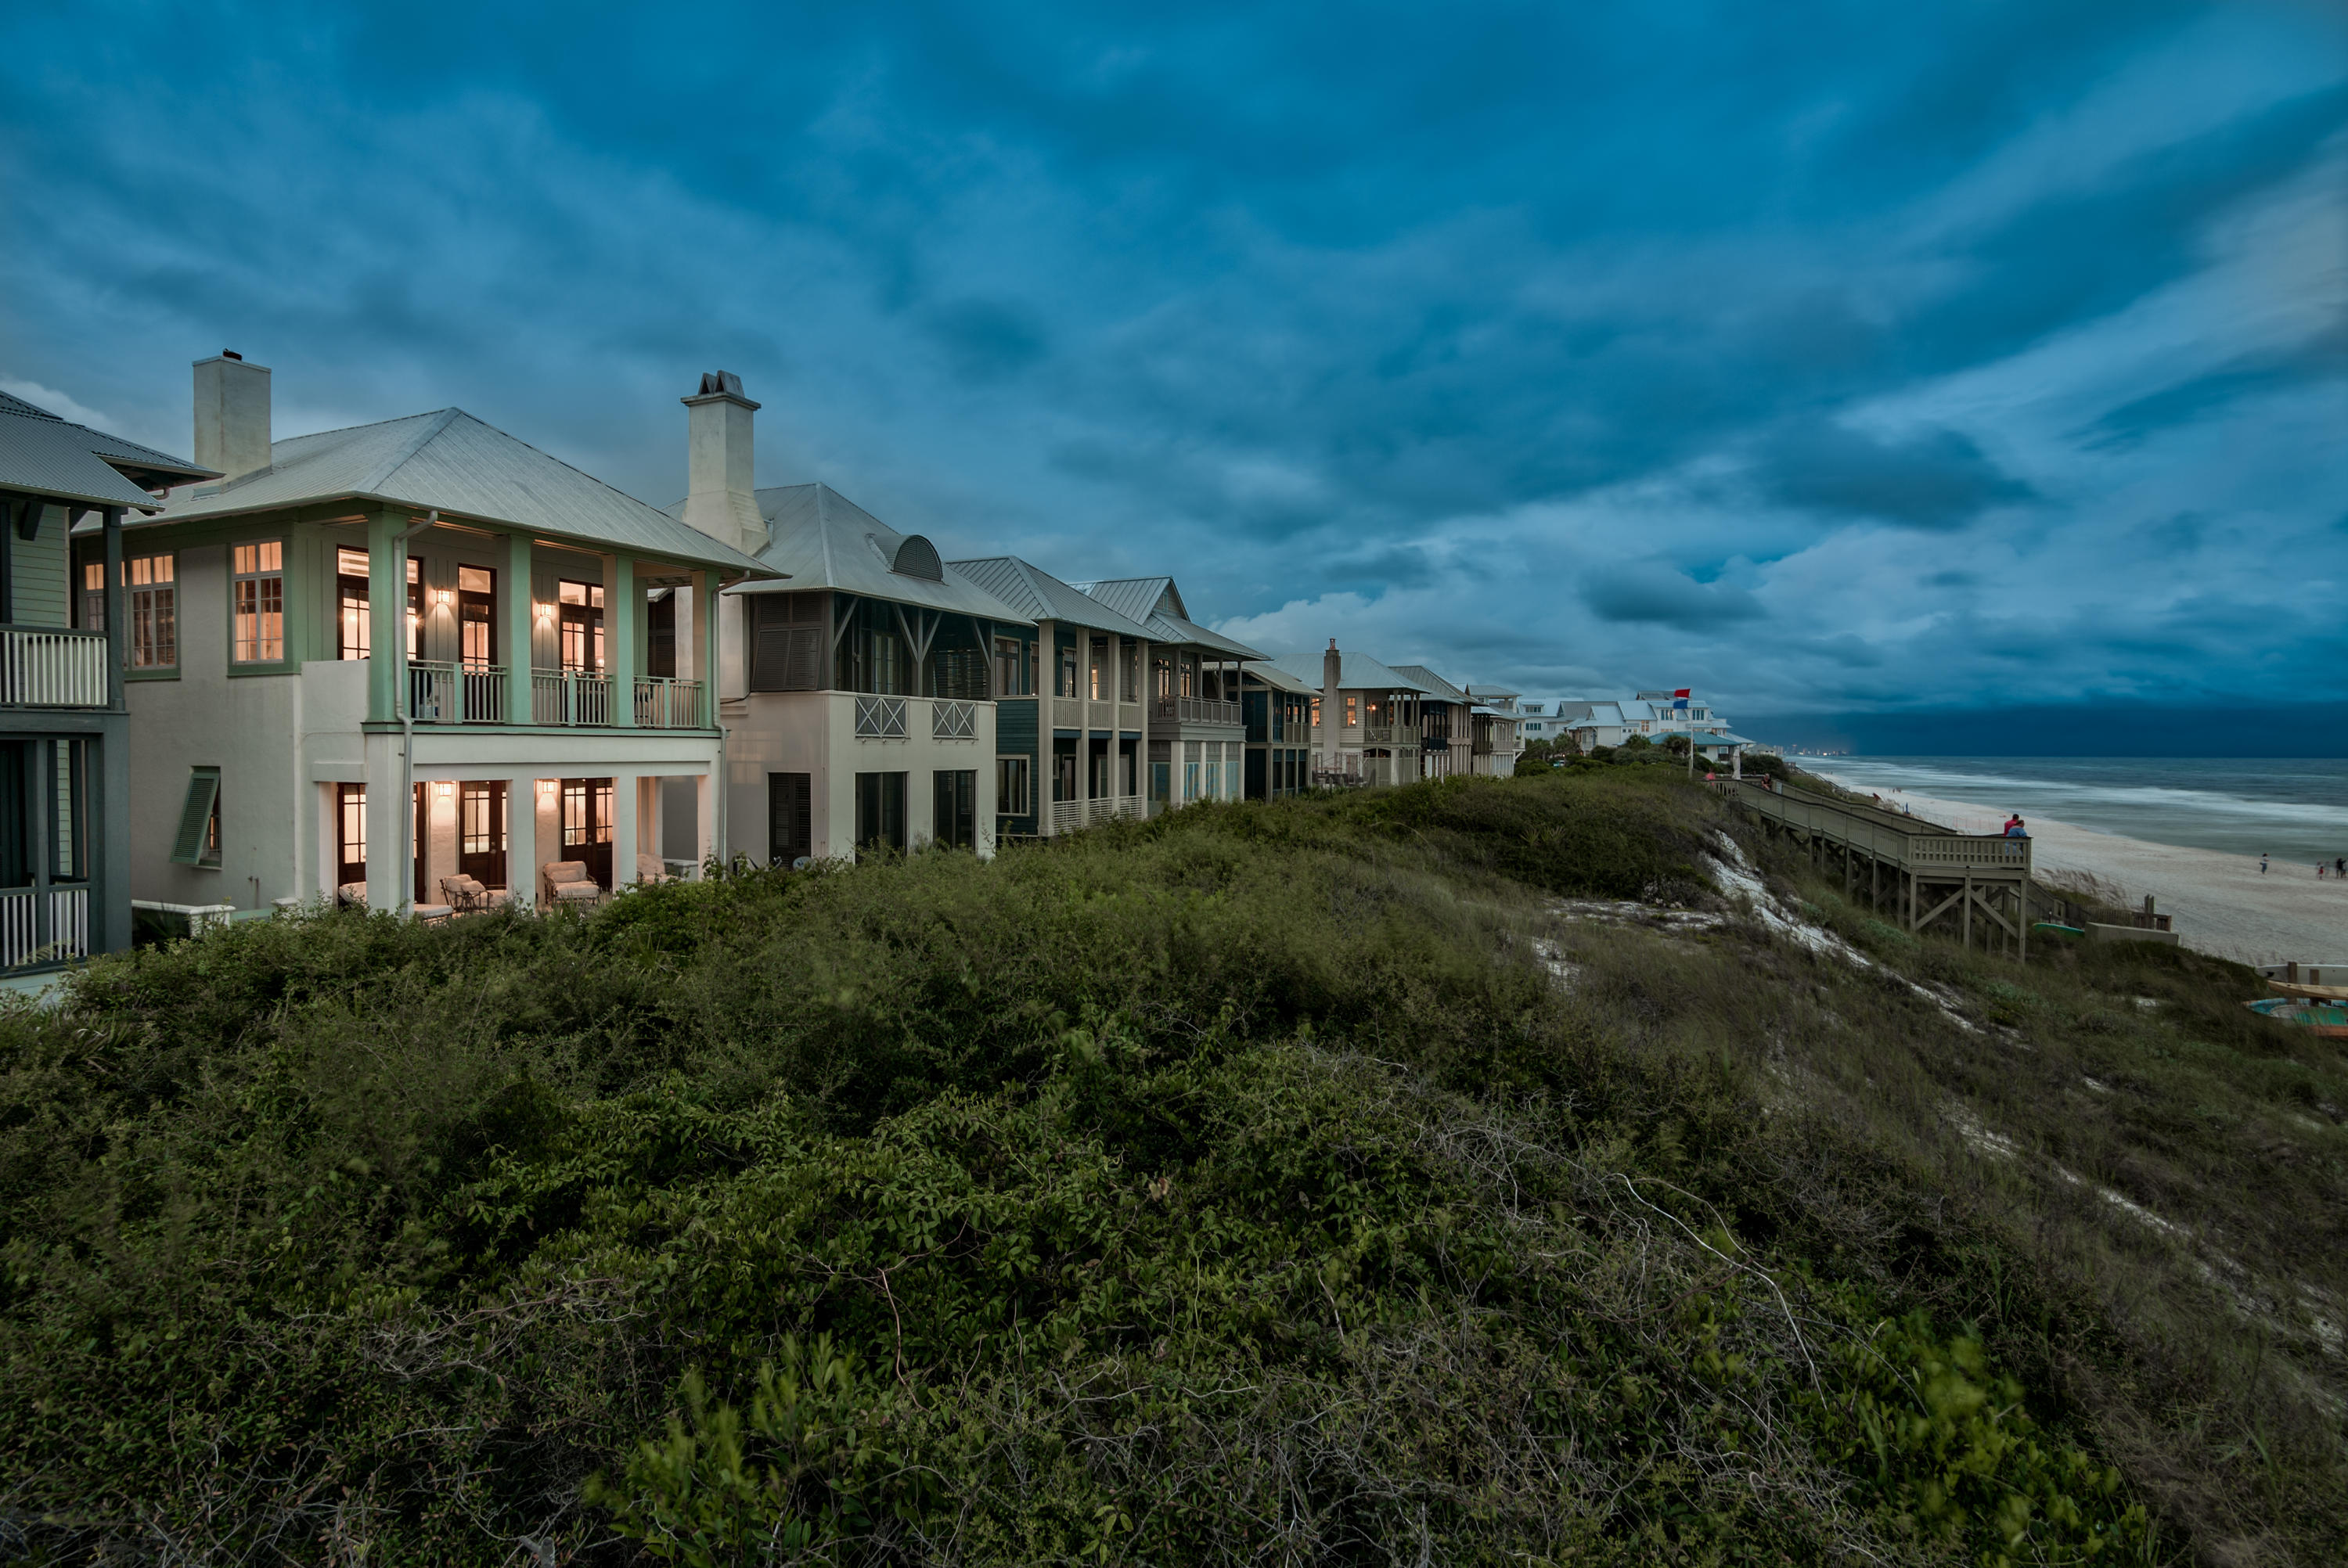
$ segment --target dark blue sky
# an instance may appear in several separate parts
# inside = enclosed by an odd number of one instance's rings
[[[954,551],[1018,550],[1068,578],[1174,570],[1200,615],[1275,648],[1347,643],[1530,692],[1694,682],[1736,714],[2348,697],[2348,25],[2334,4],[2024,4],[1056,7],[95,6],[19,4],[1,19],[0,385],[162,446],[188,446],[189,360],[229,346],[273,367],[280,435],[456,404],[659,505],[684,487],[684,393],[722,365],[761,398],[759,482],[820,479]]]

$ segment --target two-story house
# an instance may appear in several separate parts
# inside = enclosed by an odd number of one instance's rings
[[[1178,587],[1170,576],[1076,583],[1081,590],[1147,629],[1150,638],[1146,689],[1149,709],[1147,750],[1148,812],[1152,815],[1203,800],[1237,800],[1242,796],[1246,741],[1241,698],[1242,665],[1266,655],[1190,620]]]
[[[1035,630],[1027,619],[943,561],[927,537],[896,531],[822,483],[753,489],[753,403],[732,373],[715,372],[685,403],[691,410],[689,495],[670,514],[757,560],[768,577],[730,589],[718,600],[722,718],[726,733],[729,854],[789,866],[806,859],[850,858],[861,850],[909,850],[932,843],[994,854],[997,812],[997,689],[1032,690]]]
[[[1474,703],[1470,710],[1471,738],[1468,771],[1478,776],[1511,777],[1523,746],[1518,706],[1519,692],[1472,686],[1467,689]]]
[[[1270,661],[1246,662],[1241,672],[1241,702],[1247,741],[1243,790],[1247,799],[1277,799],[1302,793],[1313,785],[1314,718],[1319,698],[1313,687]]]
[[[1025,560],[1008,556],[953,561],[949,565],[1035,621],[1041,670],[1032,659],[1020,684],[997,700],[997,804],[1004,833],[1049,837],[1114,817],[1138,819],[1145,812],[1142,771],[1150,733],[1145,678],[1151,654],[1150,630],[1136,620]],[[1012,678],[1006,666],[998,681]]]
[[[1292,677],[1318,683],[1320,708],[1314,783],[1329,784],[1397,784],[1421,778],[1421,705],[1429,694],[1414,680],[1365,654],[1340,651],[1334,638],[1315,667],[1310,655],[1292,655],[1272,661]]]
[[[131,774],[122,675],[125,641],[171,637],[168,609],[158,627],[151,593],[134,599],[139,620],[127,624],[123,523],[160,507],[154,491],[188,480],[218,477],[209,468],[63,419],[19,398],[0,393],[0,970],[38,969],[129,946],[131,939]]]
[[[1394,665],[1395,671],[1416,683],[1423,693],[1419,705],[1421,777],[1435,778],[1469,774],[1473,732],[1471,711],[1474,705],[1467,692],[1420,664]]]
[[[223,477],[175,488],[160,514],[124,528],[134,887],[144,898],[253,908],[332,897],[384,910],[446,905],[471,882],[526,904],[551,887],[549,865],[575,861],[605,890],[636,880],[659,843],[664,780],[689,780],[696,846],[715,848],[721,741],[705,682],[714,649],[657,638],[651,592],[690,585],[703,594],[767,570],[757,561],[456,408],[280,440],[271,438],[270,371],[225,354],[194,366],[197,461]]]

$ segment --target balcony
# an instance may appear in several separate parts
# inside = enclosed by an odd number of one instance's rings
[[[0,627],[0,706],[104,709],[108,702],[106,636],[102,633]]]
[[[46,921],[42,917],[39,890],[28,888],[0,891],[0,968],[9,969],[63,962],[88,956],[88,888],[77,886],[49,888]]]
[[[932,740],[953,740],[974,741],[977,737],[977,705],[973,702],[955,700],[938,700],[932,703],[931,714],[931,732]]]
[[[1366,746],[1387,747],[1416,747],[1420,743],[1420,730],[1418,726],[1404,724],[1374,724],[1365,728],[1363,743]]]
[[[1211,724],[1239,726],[1243,723],[1240,702],[1182,697],[1170,698],[1161,697],[1156,701],[1153,711],[1153,722],[1168,723]]]
[[[908,738],[907,715],[907,700],[902,697],[859,694],[855,696],[854,733],[859,740],[903,740]]]
[[[696,728],[704,726],[701,682],[664,677],[636,677],[634,683],[636,724],[647,728]]]
[[[1049,805],[1049,825],[1053,834],[1071,833],[1091,825],[1116,820],[1142,820],[1146,814],[1146,801],[1142,795],[1131,794],[1052,802]]]
[[[511,671],[503,665],[465,664],[420,660],[408,661],[408,714],[417,724],[490,725],[510,723]],[[530,724],[553,727],[610,726],[615,723],[612,677],[572,671],[532,671]],[[702,682],[658,677],[637,677],[633,683],[633,720],[638,726],[659,729],[703,727]]]
[[[613,680],[602,675],[572,671],[533,671],[531,676],[532,723],[549,726],[602,726],[613,723]]]
[[[510,673],[504,666],[465,664],[427,661],[408,661],[408,715],[418,724],[506,723]]]

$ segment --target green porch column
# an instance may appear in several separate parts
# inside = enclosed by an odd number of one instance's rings
[[[613,557],[612,575],[613,588],[607,600],[613,682],[613,723],[633,727],[636,723],[634,682],[641,671],[640,645],[645,607],[642,592],[638,589],[633,558],[622,554]]]
[[[532,684],[535,611],[531,539],[525,533],[507,536],[507,554],[504,636],[509,684],[507,708],[509,723],[529,723],[534,722]]]
[[[376,723],[396,722],[400,712],[399,676],[405,642],[407,595],[404,565],[405,552],[396,546],[406,523],[400,516],[387,511],[372,515],[367,525],[369,578],[369,628],[368,720]]]

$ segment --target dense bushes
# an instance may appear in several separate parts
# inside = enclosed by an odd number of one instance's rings
[[[1698,901],[1712,803],[1652,769],[1187,812],[977,864],[961,856],[643,890],[587,918],[479,917],[434,930],[350,915],[264,923],[91,968],[61,1011],[0,1017],[0,1532],[46,1551],[411,1562],[653,1556],[681,1561],[1769,1561],[2134,1557],[2150,1529],[2082,1418],[2001,1325],[2071,1311],[2003,1241],[1920,1186],[1918,1168],[1770,1093],[1751,1040],[1810,1008],[1817,975],[1734,929],[1702,948],[1574,927],[1579,979],[1560,993],[1548,894]],[[1674,1012],[1655,965],[1725,965],[1751,989],[1721,1016]],[[1841,976],[1917,1040],[1952,1029],[1931,1004]],[[1994,1297],[1968,1273],[2002,1258]]]

